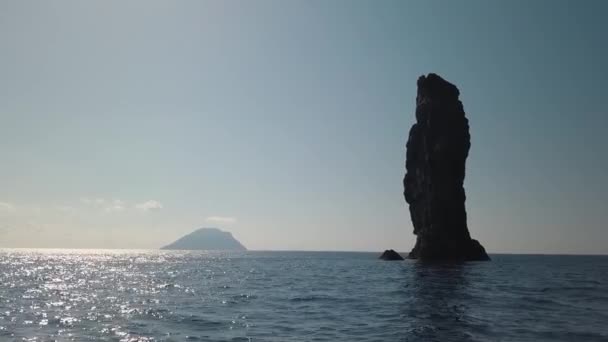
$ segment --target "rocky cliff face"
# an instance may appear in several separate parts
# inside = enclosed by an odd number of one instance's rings
[[[468,229],[465,202],[466,197],[463,185],[465,174],[465,163],[470,147],[470,138],[468,121],[459,98],[459,89],[434,73],[418,78],[418,91],[416,101],[416,122],[411,128],[407,144],[406,173],[403,183],[405,199],[408,204],[415,234],[417,238],[416,245],[409,254],[409,258],[432,260],[490,260],[484,249],[476,240],[471,239]]]

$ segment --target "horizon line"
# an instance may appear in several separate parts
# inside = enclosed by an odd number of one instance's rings
[[[191,250],[177,249],[171,250],[159,248],[99,248],[77,247],[0,247],[0,251],[5,250],[77,250],[122,251],[188,251],[192,252],[196,251],[219,252],[237,252],[241,253],[246,252],[297,252],[320,253],[382,253],[382,251],[368,250],[318,250],[312,249],[308,250],[300,249],[248,249],[244,251],[228,250],[206,250],[202,249],[198,250]],[[487,252],[491,255],[519,255],[542,256],[608,256],[608,253],[583,253],[561,252]],[[401,251],[397,252],[401,254],[407,254],[410,252]]]

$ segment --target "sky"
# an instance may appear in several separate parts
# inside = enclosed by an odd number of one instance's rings
[[[465,183],[470,232],[492,253],[608,253],[608,155],[606,151],[608,56],[608,1],[590,0],[579,3],[564,0],[456,1],[259,0],[253,1],[38,1],[7,0],[0,2],[0,247],[127,248],[158,248],[199,227],[218,227],[229,231],[251,250],[332,250],[379,251],[390,248],[409,251],[416,241],[402,189],[407,134],[414,120],[416,81],[420,75],[435,72],[458,86],[473,136]]]

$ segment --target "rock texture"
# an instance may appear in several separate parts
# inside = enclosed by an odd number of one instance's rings
[[[385,250],[379,258],[380,259],[389,261],[398,260],[404,260],[404,258],[398,253],[392,249],[388,250]]]
[[[186,235],[172,243],[160,249],[181,250],[220,250],[245,251],[246,249],[241,243],[234,238],[230,232],[226,232],[216,228],[200,228],[191,233]]]
[[[419,78],[417,83],[418,89],[416,101],[416,122],[411,128],[407,144],[406,173],[404,180],[404,195],[409,208],[415,234],[417,238],[415,245],[408,258],[428,260],[489,260],[488,256],[479,242],[471,238],[468,230],[465,203],[466,196],[463,184],[465,176],[465,164],[470,148],[469,124],[459,98],[459,91],[456,86],[446,81],[436,74],[430,74]]]

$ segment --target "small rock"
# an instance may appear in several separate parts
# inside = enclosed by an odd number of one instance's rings
[[[379,259],[391,261],[392,260],[404,260],[404,258],[398,253],[392,249],[388,250],[385,250],[379,258]]]

